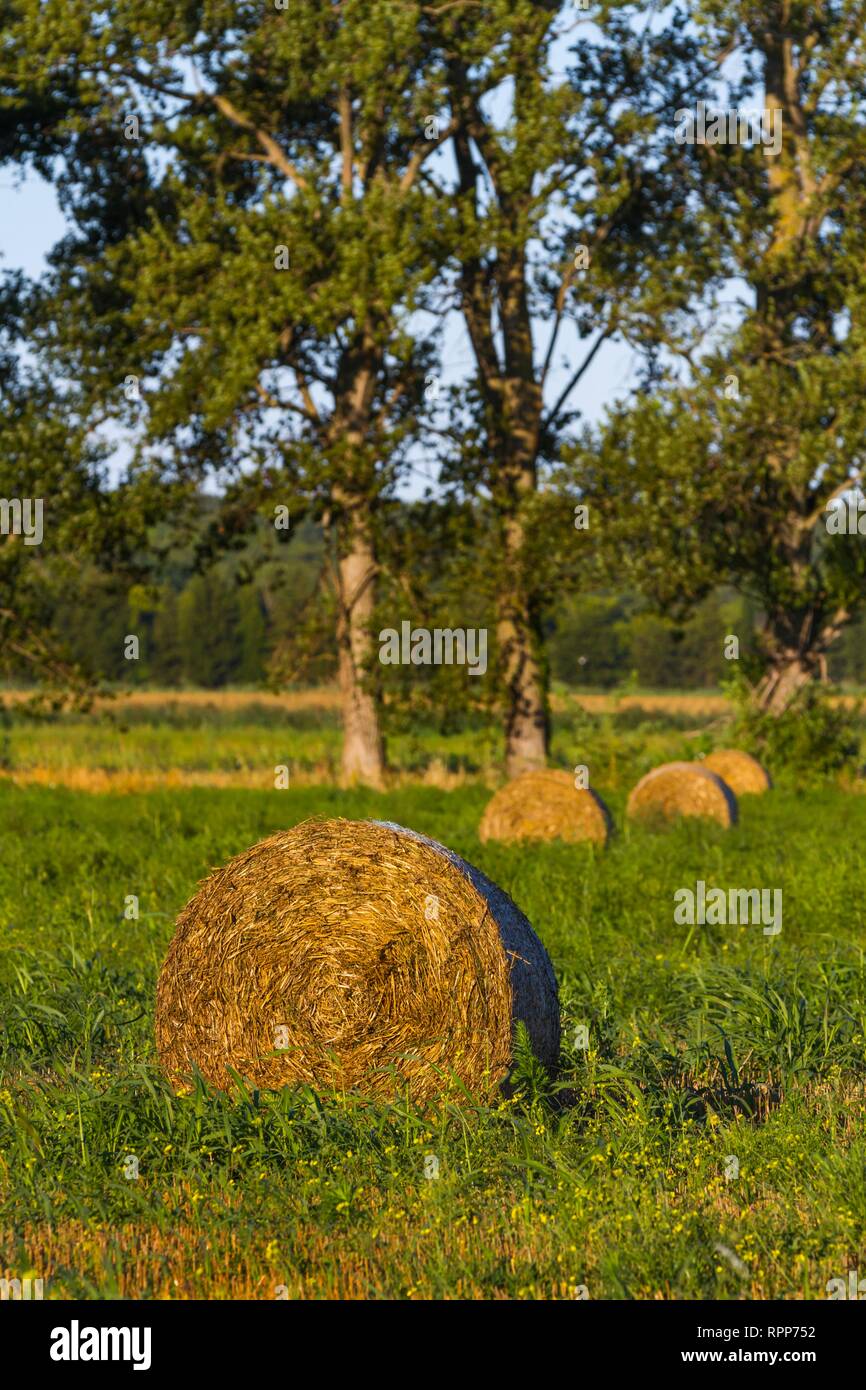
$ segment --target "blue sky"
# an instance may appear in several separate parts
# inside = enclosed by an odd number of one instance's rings
[[[46,255],[67,229],[51,185],[33,174],[17,187],[10,167],[0,167],[0,272],[18,268],[35,277],[44,272]],[[638,356],[623,343],[604,343],[568,403],[581,412],[582,420],[594,423],[601,419],[607,406],[624,394],[635,382]],[[562,328],[544,393],[549,405],[556,401],[573,372],[586,355],[592,339],[579,343],[573,327],[567,324]],[[442,377],[445,384],[457,384],[468,374],[472,361],[471,346],[461,317],[454,312],[446,322],[442,355]],[[569,22],[553,47],[553,71],[564,69],[570,44],[575,40],[577,28],[597,33],[595,26],[578,12],[569,17],[567,7],[563,14]],[[425,462],[423,450],[413,451],[413,468],[402,491],[409,497],[420,494],[434,469]],[[505,87],[491,98],[504,117],[509,98]],[[127,450],[120,446],[112,471],[116,476],[123,468]],[[535,344],[540,358],[547,346],[547,331],[542,327]]]
[[[29,176],[19,187],[14,183],[10,169],[0,169],[0,272],[20,268],[29,276],[38,277],[46,268],[45,256],[68,229],[51,186],[36,175]],[[637,358],[625,345],[605,344],[584,377],[573,399],[588,421],[597,421],[607,405],[632,385]],[[448,322],[443,348],[444,382],[458,382],[468,370],[471,362],[471,349],[462,320],[455,313]],[[556,399],[574,367],[561,365],[563,355],[570,360],[574,344],[563,331],[549,383],[549,399]],[[425,466],[423,455],[419,453],[403,490],[407,498],[420,495],[432,471]],[[124,466],[125,450],[119,449],[112,471],[117,476]],[[581,361],[588,345],[584,343],[579,353],[574,355],[574,366]]]
[[[51,186],[33,174],[17,187],[10,167],[0,167],[0,270],[21,269],[31,276],[38,276],[45,269],[45,255],[67,229]],[[635,384],[639,357],[623,343],[609,342],[603,345],[568,403],[589,423],[599,422],[608,406]],[[446,322],[442,358],[443,380],[448,384],[459,383],[471,369],[472,354],[465,326],[456,312]],[[566,324],[562,330],[544,394],[549,404],[556,400],[576,366],[582,361],[591,342],[578,343],[574,328]],[[572,15],[565,6],[563,27],[553,49],[553,71],[564,70],[569,48],[580,28],[587,37],[599,31],[576,10]],[[418,495],[431,473],[421,450],[413,458],[413,470],[405,489],[407,496]],[[664,27],[666,12],[652,9],[635,22]],[[491,98],[504,116],[508,103],[508,92],[503,88]],[[535,344],[540,357],[546,347],[547,331],[542,327]],[[126,451],[119,446],[114,471],[117,475],[123,466]],[[446,158],[444,149],[435,159]]]

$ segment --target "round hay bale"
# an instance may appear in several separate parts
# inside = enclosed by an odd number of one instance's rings
[[[230,1067],[258,1087],[273,1089],[297,1083],[359,1089],[386,1097],[407,1087],[413,1100],[424,1101],[449,1087],[452,1072],[474,1094],[489,1094],[510,1075],[516,1025],[524,1022],[534,1053],[551,1071],[557,1064],[560,1034],[557,985],[548,955],[529,923],[507,895],[472,866],[435,841],[389,822],[334,820],[306,822],[265,839],[209,875],[179,917],[158,981],[155,1031],[160,1064],[181,1085],[195,1066],[214,1087],[231,1089]]]
[[[612,823],[607,807],[593,790],[575,788],[572,776],[565,771],[548,769],[526,772],[499,789],[485,808],[479,827],[479,837],[482,841],[559,840],[571,842],[587,840],[607,842]]]
[[[631,791],[627,806],[627,814],[630,818],[647,821],[670,821],[683,817],[698,817],[711,819],[728,828],[737,822],[737,804],[735,795],[725,781],[702,764],[685,762],[673,762],[659,767],[646,774]]]
[[[718,775],[727,784],[737,797],[746,794],[761,794],[771,789],[772,783],[769,774],[755,758],[746,752],[736,749],[717,749],[702,760],[702,765]]]

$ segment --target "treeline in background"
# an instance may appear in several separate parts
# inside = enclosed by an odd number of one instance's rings
[[[150,582],[131,584],[91,568],[59,601],[51,617],[52,626],[66,637],[68,656],[102,682],[123,687],[198,688],[312,686],[336,680],[337,661],[322,584],[325,544],[320,526],[306,520],[295,529],[290,544],[277,545],[264,523],[243,547],[204,567],[197,563],[198,544],[192,540],[170,544]],[[717,687],[732,676],[732,662],[724,657],[725,638],[734,634],[740,641],[740,659],[748,665],[757,659],[755,639],[761,616],[755,601],[721,585],[679,621],[658,614],[637,591],[564,594],[551,602],[544,621],[551,680],[571,688],[610,689],[630,682],[643,689],[694,690]],[[833,684],[866,684],[866,616],[862,615],[844,632],[830,654],[827,673]],[[421,620],[407,603],[401,611],[382,612],[382,623],[393,626],[405,618]],[[491,605],[476,615],[495,645],[495,614]],[[208,517],[217,512],[216,499],[201,498],[199,542]],[[25,686],[31,678],[30,664],[23,660],[11,670],[12,679]],[[124,655],[127,635],[139,638],[140,656],[133,661]],[[299,633],[317,633],[316,642],[299,643]]]

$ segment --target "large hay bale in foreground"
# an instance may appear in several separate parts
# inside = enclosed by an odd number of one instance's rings
[[[208,877],[180,916],[158,981],[155,1036],[161,1065],[179,1083],[196,1067],[215,1087],[231,1088],[230,1066],[262,1089],[298,1083],[363,1089],[369,1094],[390,1095],[407,1086],[414,1101],[425,1100],[448,1088],[452,1071],[472,1093],[487,1095],[510,1074],[516,1023],[523,1021],[536,1056],[551,1070],[558,1060],[560,1022],[556,982],[548,955],[528,922],[509,897],[472,866],[437,842],[390,823],[340,820],[306,822],[262,841]]]
[[[717,749],[703,759],[701,765],[718,775],[727,784],[737,797],[744,794],[761,794],[771,789],[772,783],[768,773],[758,760],[749,754],[737,749]]]
[[[601,798],[593,790],[576,788],[571,775],[561,770],[547,769],[526,772],[499,789],[485,808],[479,827],[479,837],[482,841],[559,840],[571,842],[587,840],[607,842],[611,827],[611,817]]]
[[[737,799],[727,784],[716,774],[701,764],[684,762],[673,762],[654,769],[645,775],[632,790],[627,805],[627,814],[630,818],[647,821],[669,822],[684,817],[700,817],[714,820],[727,828],[737,822]]]

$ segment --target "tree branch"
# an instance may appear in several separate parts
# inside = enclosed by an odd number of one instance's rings
[[[307,182],[271,135],[256,125],[254,121],[240,113],[227,97],[215,92],[210,98],[221,113],[235,125],[254,134],[268,157],[270,163],[280,170],[297,188],[304,190],[308,188]]]
[[[347,201],[351,196],[353,184],[353,143],[351,98],[347,87],[340,87],[338,102],[340,146],[342,160],[341,181],[343,200]]]
[[[574,277],[574,266],[572,262],[563,278],[557,294],[555,318],[540,377],[539,385],[543,388],[551,362],[562,321],[566,297]]]
[[[613,326],[600,331],[598,338],[581,365],[573,375],[563,391],[555,405],[545,418],[542,427],[546,431],[550,429],[556,420],[559,413],[571,392],[575,388],[594,359],[603,342],[608,338],[613,331]]]
[[[407,192],[414,182],[423,164],[432,152],[455,134],[459,127],[459,123],[455,118],[435,140],[428,141],[413,154],[401,179],[399,187],[401,194]]]

